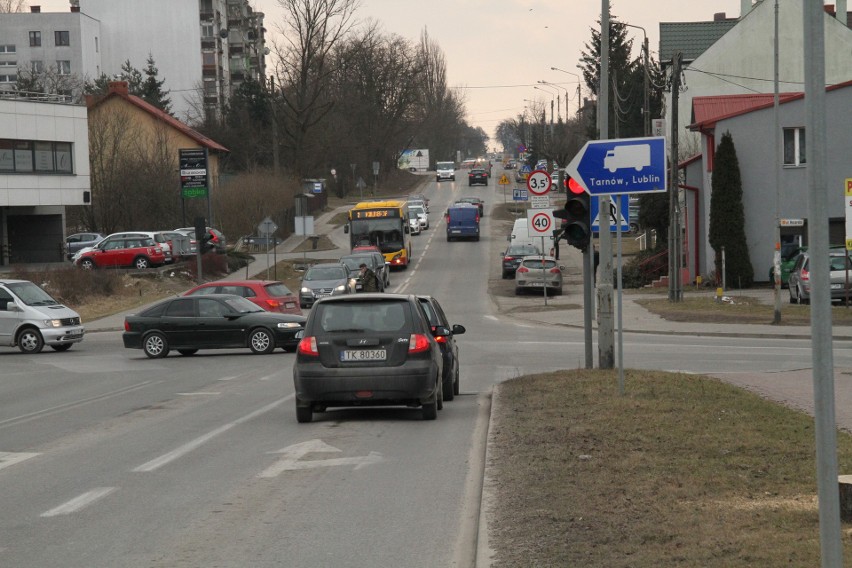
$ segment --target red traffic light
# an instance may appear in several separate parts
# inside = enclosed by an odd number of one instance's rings
[[[587,193],[585,189],[577,182],[573,178],[569,177],[566,181],[569,191],[574,194],[580,194]]]

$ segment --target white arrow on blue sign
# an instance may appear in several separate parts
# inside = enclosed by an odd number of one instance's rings
[[[566,168],[566,173],[577,181],[593,196],[633,193],[663,192],[667,190],[666,146],[664,137],[649,137],[645,138],[620,139],[588,141]]]

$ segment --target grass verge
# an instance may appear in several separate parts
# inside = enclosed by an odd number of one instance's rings
[[[619,396],[614,371],[574,370],[519,378],[500,384],[491,432],[494,499],[488,536],[495,551],[493,566],[657,567],[662,566],[818,566],[820,562],[813,418],[712,378],[659,372],[626,371],[626,395]],[[837,436],[840,472],[852,469],[852,436],[842,432]],[[844,552],[847,565],[852,559],[848,527],[844,527]]]
[[[759,299],[747,296],[730,296],[730,301],[717,302],[713,297],[685,297],[682,302],[674,303],[664,299],[637,299],[636,302],[653,313],[670,321],[745,324],[773,324],[774,305],[762,303]],[[781,325],[790,326],[810,326],[810,306],[783,304],[781,310]],[[833,325],[852,325],[852,308],[841,305],[834,305],[831,309]]]

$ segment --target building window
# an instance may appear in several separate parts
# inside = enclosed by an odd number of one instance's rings
[[[18,62],[14,61],[0,61],[0,67],[16,67]]]
[[[16,53],[16,46],[7,44],[5,45],[0,44],[0,53]]]
[[[55,39],[55,46],[70,46],[70,36],[68,31],[54,31]]]
[[[204,81],[204,92],[205,96],[216,96],[217,92],[216,83],[215,81]]]
[[[0,139],[0,171],[12,173],[56,173],[69,174],[73,173],[72,158],[72,144],[67,142],[50,142],[22,140]]]
[[[71,68],[70,61],[66,60],[59,60],[55,63],[57,63],[57,75],[71,75]]]
[[[42,45],[41,36],[41,31],[29,31],[29,43],[30,47],[39,47]]]
[[[800,166],[806,164],[806,155],[805,132],[804,128],[784,128],[783,133],[784,166]]]
[[[212,66],[216,64],[215,54],[211,52],[202,52],[202,64],[205,66]]]
[[[17,78],[16,74],[0,74],[0,83],[16,83],[17,79]]]
[[[202,39],[210,39],[214,37],[214,26],[211,24],[202,24],[201,29],[201,35]]]
[[[40,74],[44,72],[44,65],[43,61],[39,60],[33,60],[30,64],[31,70],[33,74]]]

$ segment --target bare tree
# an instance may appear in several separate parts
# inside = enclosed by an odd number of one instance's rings
[[[333,102],[323,95],[334,71],[330,61],[330,55],[335,47],[347,37],[354,25],[354,14],[359,5],[358,0],[276,0],[285,13],[284,25],[278,26],[285,43],[275,46],[277,58],[276,72],[281,89],[279,94],[282,102],[282,112],[275,115],[282,117],[281,124],[285,139],[285,144],[291,152],[293,167],[300,177],[304,172],[304,159],[309,131],[325,117],[333,106]]]
[[[26,7],[27,7],[26,0],[0,0],[0,13],[18,13],[23,12]]]

